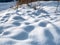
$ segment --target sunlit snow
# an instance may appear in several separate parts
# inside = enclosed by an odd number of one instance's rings
[[[60,45],[60,3],[58,9],[57,6],[56,8],[57,4],[59,2],[55,1],[46,1],[48,2],[44,1],[39,1],[41,2],[37,1],[39,2],[32,3],[32,6],[30,3],[31,7],[29,7],[25,4],[21,5],[22,6],[17,9],[10,8],[8,7],[12,6],[12,2],[7,3],[7,6],[5,2],[5,5],[2,5],[2,3],[0,3],[1,7],[0,8],[0,45]],[[35,10],[32,8],[34,5],[35,7],[35,4],[37,9]],[[57,7],[57,13],[56,11],[55,13],[56,9]],[[37,4],[38,3],[40,4]],[[4,8],[1,8],[2,7]]]

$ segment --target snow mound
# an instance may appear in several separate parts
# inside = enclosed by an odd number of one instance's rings
[[[59,14],[60,8],[59,10],[60,6],[59,5],[58,10],[55,14],[57,2],[55,1],[56,2],[52,1],[45,2],[47,1],[42,1],[40,2],[39,1],[39,4],[37,7],[36,8],[38,9],[34,10],[33,8],[29,7],[28,6],[24,4],[23,6],[22,4],[20,8],[19,6],[19,8],[15,10],[11,8],[8,9],[0,12],[0,45],[60,45],[60,12]],[[38,2],[34,3],[32,4],[34,4],[38,3]],[[40,3],[42,3],[41,4],[40,6]],[[35,5],[31,5],[33,6]]]

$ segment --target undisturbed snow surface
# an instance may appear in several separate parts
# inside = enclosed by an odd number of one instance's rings
[[[11,8],[1,11],[0,12],[0,45],[60,45],[60,3],[57,11],[55,14],[57,3],[56,1],[50,1],[46,2],[42,1],[41,2],[36,2],[36,3],[32,3],[32,6],[30,7],[26,6],[28,5],[23,5],[17,9],[15,10]],[[36,6],[37,10],[35,10],[32,8],[30,8],[36,5],[34,4],[36,4],[37,8]],[[37,4],[38,3],[40,4],[37,5]],[[4,7],[6,7],[5,5]]]

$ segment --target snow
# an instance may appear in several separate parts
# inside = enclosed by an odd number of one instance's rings
[[[12,6],[16,4],[16,2],[6,2],[8,3],[4,2],[6,3],[0,3],[0,11],[5,10]]]
[[[31,5],[31,2],[30,5],[31,7],[29,7],[25,4],[21,5],[22,6],[17,9],[10,8],[11,5],[12,7],[12,3],[14,6],[15,3],[14,2],[4,3],[0,3],[1,7],[0,8],[0,45],[60,45],[60,3],[59,6],[57,9],[57,12],[56,9],[57,3],[57,1],[46,1],[48,2],[44,1],[39,2],[41,1],[39,1],[37,2],[32,3],[32,7]],[[35,10],[32,8],[34,5],[35,7],[35,4],[37,9]],[[56,12],[55,14],[55,10]],[[38,3],[40,4],[37,4]]]

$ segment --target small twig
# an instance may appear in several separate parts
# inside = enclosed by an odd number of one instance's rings
[[[57,13],[59,5],[59,0],[58,0],[56,9],[55,13]]]

